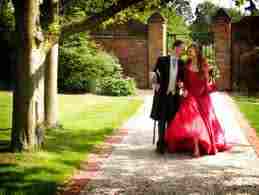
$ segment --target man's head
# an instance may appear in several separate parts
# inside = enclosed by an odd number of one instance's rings
[[[180,40],[176,40],[173,45],[173,49],[176,55],[176,56],[180,56],[184,48],[184,42]]]

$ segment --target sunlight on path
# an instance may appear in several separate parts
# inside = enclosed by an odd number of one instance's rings
[[[226,97],[226,95],[219,92],[217,92],[211,94],[211,98],[213,103],[216,114],[223,128],[224,128],[226,140],[229,140],[234,143],[241,144],[248,144],[248,143],[238,122],[235,114],[236,114],[231,107],[232,107],[231,103],[231,99],[228,101],[225,99],[230,97]]]
[[[250,195],[255,194],[259,194],[259,161],[253,149],[244,136],[243,131],[238,124],[238,120],[233,110],[233,103],[229,97],[222,93],[216,93],[212,95],[213,103],[216,107],[215,110],[221,121],[228,124],[224,126],[227,137],[235,137],[235,146],[231,151],[225,152],[212,156],[205,156],[195,159],[187,154],[171,154],[159,155],[155,153],[155,145],[152,145],[153,122],[149,117],[150,109],[152,101],[152,96],[148,95],[145,96],[145,105],[128,122],[123,125],[122,129],[129,129],[128,133],[124,138],[121,143],[114,145],[112,154],[106,159],[104,159],[101,168],[81,193],[81,195],[102,195],[106,194],[113,195],[146,195],[159,194],[163,195],[175,194],[179,195],[192,194],[198,195],[212,193],[219,195],[224,194],[245,194]]]

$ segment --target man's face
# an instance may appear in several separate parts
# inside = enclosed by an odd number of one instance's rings
[[[177,56],[180,56],[182,53],[184,49],[184,45],[182,44],[180,45],[175,48],[175,52]]]

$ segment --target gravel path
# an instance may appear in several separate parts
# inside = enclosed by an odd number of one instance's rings
[[[243,122],[242,116],[237,111],[235,106],[230,97],[222,93],[216,93],[211,96],[216,107],[216,111],[221,121],[225,121],[226,124],[225,129],[227,137],[234,137],[235,146],[231,151],[225,152],[212,156],[204,156],[200,158],[193,158],[188,154],[170,154],[160,155],[155,152],[155,147],[152,143],[152,137],[153,121],[149,118],[150,108],[153,97],[149,94],[145,94],[145,105],[121,128],[128,129],[128,133],[121,142],[113,145],[113,150],[111,154],[108,158],[104,158],[100,169],[80,193],[82,195],[144,195],[166,195],[175,194],[183,195],[188,194],[192,195],[209,194],[221,195],[222,194],[259,195],[259,161],[253,148],[248,142],[244,133],[244,129],[239,128]]]

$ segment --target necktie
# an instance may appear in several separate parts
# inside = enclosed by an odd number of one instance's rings
[[[177,58],[174,56],[170,56],[170,66],[169,79],[169,83],[167,93],[168,95],[171,91],[172,94],[175,94],[175,92],[176,78],[178,69],[177,62]]]

